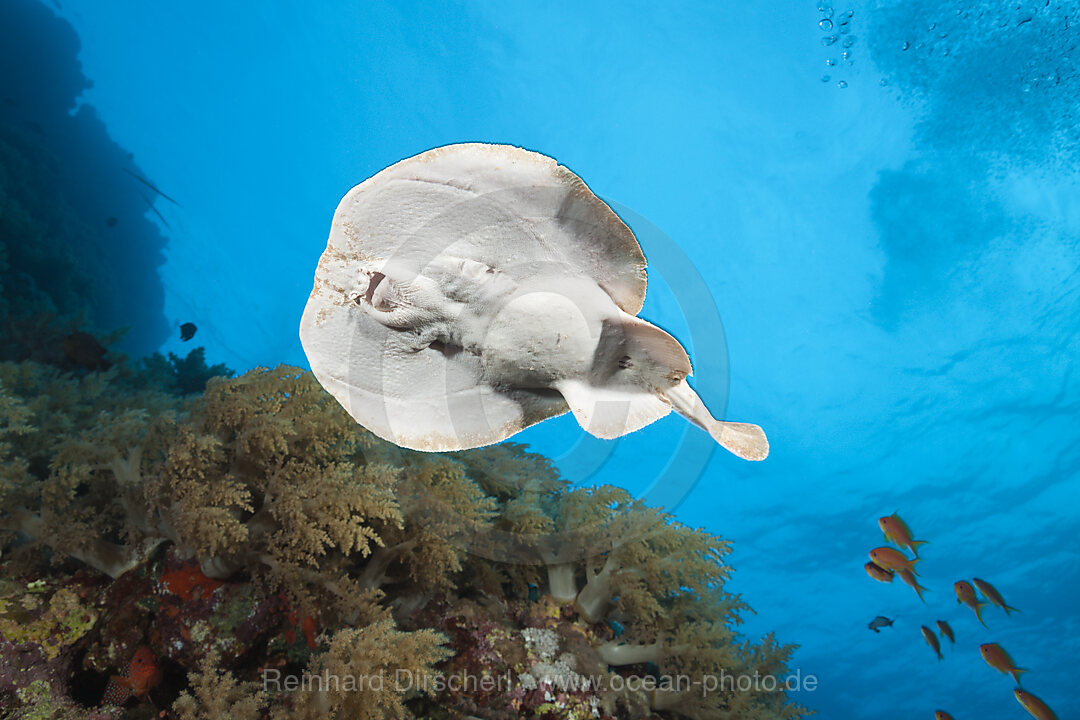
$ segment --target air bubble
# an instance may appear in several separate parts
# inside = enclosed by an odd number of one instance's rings
[[[842,89],[843,89],[848,87],[848,83],[846,81],[842,80],[837,83],[837,86]]]
[[[839,37],[835,35],[830,35],[822,38],[822,44],[825,46],[830,46],[836,43]]]
[[[823,31],[827,32],[833,29],[833,24],[831,20],[828,19],[824,19],[819,22],[819,28]]]

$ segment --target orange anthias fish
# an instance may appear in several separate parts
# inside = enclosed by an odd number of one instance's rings
[[[864,568],[870,577],[878,581],[886,583],[892,582],[894,576],[894,572],[878,565],[873,562],[867,562],[864,566]]]
[[[973,609],[979,622],[985,627],[987,627],[981,616],[981,608],[987,604],[978,600],[974,589],[971,584],[966,581],[961,580],[954,583],[954,587],[956,594],[958,603],[961,603]]]
[[[939,710],[934,713],[935,720],[954,720],[953,716],[948,713],[944,711]]]
[[[902,569],[897,571],[897,573],[905,584],[915,590],[920,599],[925,603],[922,593],[929,590],[926,587],[919,585],[913,571]]]
[[[1019,610],[1006,604],[1003,598],[993,585],[985,581],[978,578],[973,578],[974,584],[990,603],[1005,610],[1007,616],[1012,611],[1019,611]]]
[[[953,631],[950,625],[945,621],[941,620],[937,620],[936,623],[939,631],[942,636],[947,638],[951,643],[955,643],[955,639]]]
[[[102,701],[102,705],[110,705],[121,706],[132,696],[143,698],[161,681],[161,672],[154,654],[150,648],[144,645],[139,647],[134,655],[124,667],[121,675],[112,676],[106,688]]]
[[[879,526],[884,534],[885,540],[910,551],[918,559],[918,546],[925,544],[927,542],[914,540],[910,529],[896,512],[891,515],[879,518]]]
[[[1018,701],[1030,715],[1038,720],[1058,720],[1056,714],[1041,700],[1030,693],[1018,688],[1014,689],[1014,695]]]
[[[921,628],[922,633],[926,642],[936,654],[940,662],[943,658],[940,648],[940,644],[937,637],[931,629],[924,625]]]
[[[1019,674],[1027,670],[1015,666],[1015,664],[1009,655],[1001,646],[996,643],[988,643],[980,646],[980,652],[984,660],[992,667],[1000,672],[1010,674],[1018,685],[1020,684]]]
[[[877,565],[888,570],[898,571],[901,570],[907,570],[917,575],[914,571],[914,564],[919,559],[909,560],[904,554],[893,548],[887,547],[880,547],[871,551],[869,555],[872,561]]]

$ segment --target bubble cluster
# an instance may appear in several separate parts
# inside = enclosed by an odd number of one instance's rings
[[[920,128],[924,141],[941,146],[960,146],[999,157],[1075,165],[1080,158],[1080,11],[1075,0],[1013,0],[1007,4],[991,0],[888,0],[868,15],[865,41],[876,66],[901,96],[914,99],[926,110]],[[835,22],[842,28],[843,15],[836,15]]]
[[[831,47],[839,43],[844,50],[840,56],[840,62],[850,66],[852,62],[852,54],[850,48],[855,44],[856,38],[852,32],[854,11],[848,8],[836,14],[832,5],[827,2],[818,2],[817,9],[820,14],[817,25],[821,31],[828,34],[821,37],[821,42],[824,47]],[[839,64],[835,57],[826,58],[826,66],[835,67]],[[846,88],[848,84],[844,79],[836,83],[839,88]],[[828,83],[832,80],[828,74],[822,77],[822,83]]]

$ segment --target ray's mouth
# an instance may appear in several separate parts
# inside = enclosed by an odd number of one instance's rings
[[[368,286],[364,295],[364,298],[367,303],[379,309],[387,309],[377,306],[375,300],[375,292],[386,277],[384,273],[376,271],[372,273]]]

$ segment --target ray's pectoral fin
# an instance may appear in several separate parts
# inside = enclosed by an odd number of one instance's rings
[[[740,458],[753,461],[765,460],[769,453],[769,445],[764,431],[758,426],[753,424],[718,421],[714,419],[700,398],[685,380],[663,393],[674,410],[691,422],[707,431],[717,443]]]
[[[639,429],[667,415],[672,409],[670,405],[654,393],[640,388],[621,386],[596,386],[581,380],[562,380],[555,386],[563,396],[580,426],[591,435],[603,439],[616,438]]]
[[[604,321],[589,371],[584,379],[565,379],[556,384],[581,427],[594,436],[606,439],[618,437],[637,430],[667,415],[671,410],[671,404],[657,393],[656,388],[668,386],[690,373],[691,367],[686,353],[676,340],[661,329],[636,317],[621,312],[619,317]]]

